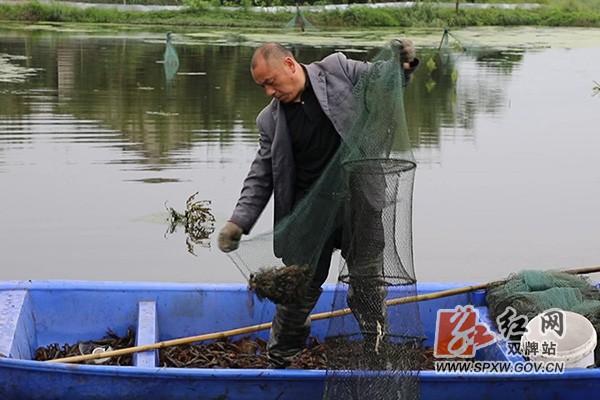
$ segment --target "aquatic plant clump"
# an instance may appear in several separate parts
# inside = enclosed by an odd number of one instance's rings
[[[281,267],[263,268],[250,275],[249,282],[249,289],[252,291],[261,299],[267,298],[276,304],[291,304],[300,299],[306,291],[312,275],[312,269],[307,265],[291,265]]]
[[[204,247],[210,247],[209,237],[214,231],[215,218],[210,209],[210,200],[195,200],[196,192],[189,197],[186,202],[186,209],[182,214],[171,207],[167,207],[169,214],[168,220],[169,224],[168,233],[173,233],[178,225],[183,225],[187,236],[186,241],[188,252],[194,254],[194,245],[198,244]]]
[[[35,361],[45,361],[74,356],[78,356],[95,353],[116,350],[135,346],[135,334],[133,328],[128,328],[127,332],[124,336],[120,336],[111,330],[108,330],[106,336],[101,339],[86,341],[81,341],[74,344],[62,344],[55,343],[40,347],[35,351]],[[132,353],[115,357],[96,359],[80,362],[86,364],[128,366],[132,366]]]

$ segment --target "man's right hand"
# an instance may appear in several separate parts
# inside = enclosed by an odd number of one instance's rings
[[[219,233],[218,240],[218,246],[221,251],[226,252],[230,252],[237,249],[243,232],[239,226],[229,220],[221,229]]]

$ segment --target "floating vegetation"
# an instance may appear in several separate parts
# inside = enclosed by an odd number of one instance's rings
[[[437,64],[433,58],[434,57],[432,57],[428,59],[428,60],[425,64],[426,67],[429,73],[431,73],[432,72],[438,68]]]
[[[494,26],[478,26],[451,30],[454,36],[460,37],[460,41],[469,49],[484,47],[500,50],[555,48],[579,48],[596,46],[600,38],[600,30],[580,29],[576,28],[527,26],[511,27],[503,27],[502,35],[498,35],[498,28]],[[358,28],[352,29],[335,29],[312,32],[260,30],[241,28],[237,30],[247,38],[246,44],[257,46],[269,40],[292,45],[314,46],[366,48],[380,47],[391,40],[397,38],[399,33],[397,28],[382,28],[373,29]],[[229,31],[214,28],[209,30],[199,28],[197,32],[186,33],[184,39],[186,44],[227,44],[223,38]],[[403,32],[405,36],[414,39],[419,48],[429,47],[438,48],[440,44],[440,28],[413,28]],[[449,44],[449,49],[457,47],[458,42],[452,39]]]
[[[30,93],[30,91],[28,90],[15,90],[3,89],[5,90],[0,90],[0,94],[20,95],[25,95]]]
[[[179,179],[175,178],[144,178],[140,179],[136,179],[130,180],[128,181],[134,182],[138,182],[154,184],[169,183],[176,183],[181,182]]]
[[[255,293],[260,300],[266,298],[277,304],[289,304],[302,298],[311,280],[312,270],[308,265],[289,265],[291,266],[264,268],[260,269],[257,273],[251,274],[249,280],[249,289]]]
[[[146,111],[146,113],[147,115],[162,116],[168,117],[173,116],[177,116],[180,114],[176,112],[172,112],[154,111]]]
[[[177,72],[177,75],[190,76],[203,76],[207,74],[206,72]]]
[[[594,81],[593,94],[593,96],[600,94],[600,83],[599,83],[596,81]]]
[[[135,336],[133,328],[129,327],[127,331],[126,335],[121,337],[109,329],[106,336],[100,340],[83,341],[72,344],[63,344],[61,347],[57,342],[44,347],[39,347],[35,353],[35,360],[40,361],[44,361],[67,357],[83,355],[120,349],[135,346]],[[87,364],[95,364],[125,366],[132,366],[132,355],[128,354],[115,357],[90,360],[81,362]]]
[[[336,52],[355,53],[367,53],[368,51],[367,49],[351,48],[337,48],[333,50]]]
[[[178,225],[183,225],[187,236],[186,240],[186,244],[190,253],[195,255],[194,250],[194,245],[199,245],[203,247],[210,247],[209,236],[213,233],[215,229],[214,225],[215,219],[210,210],[210,200],[201,200],[195,201],[194,199],[198,192],[196,192],[189,197],[186,202],[186,210],[182,213],[177,212],[174,208],[166,206],[169,216],[169,226],[167,233],[171,234],[174,233]]]
[[[223,39],[228,43],[236,44],[240,44],[246,42],[247,38],[243,35],[239,33],[235,33],[227,32],[223,35]]]
[[[14,62],[19,61],[26,60],[27,57],[16,55],[0,54],[0,83],[20,83],[25,81],[29,78],[34,76],[43,69],[40,68],[33,68],[20,66]]]
[[[451,75],[452,82],[455,83],[457,82],[458,78],[458,69],[454,68],[453,69]]]
[[[428,93],[429,93],[434,89],[437,84],[434,80],[430,79],[426,82],[425,86]]]

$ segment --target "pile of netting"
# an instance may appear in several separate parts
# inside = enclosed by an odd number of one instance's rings
[[[357,63],[364,70],[354,86],[354,95],[337,101],[351,102],[350,113],[335,125],[342,137],[341,145],[309,192],[296,203],[292,211],[276,225],[272,235],[259,235],[243,241],[233,257],[242,272],[248,272],[250,287],[260,297],[269,299],[280,306],[313,309],[322,290],[313,283],[325,281],[333,249],[341,249],[338,279],[331,301],[332,310],[351,309],[350,313],[330,319],[323,339],[346,344],[326,349],[327,375],[324,399],[415,399],[419,397],[418,375],[424,361],[423,330],[417,303],[387,307],[386,299],[416,294],[416,280],[413,262],[412,233],[412,194],[416,165],[412,153],[405,119],[404,100],[405,76],[399,49],[392,42],[370,63]],[[266,247],[271,239],[273,248]]]
[[[556,271],[547,271],[527,270],[510,276],[507,280],[493,284],[487,290],[486,300],[493,322],[509,307],[514,308],[518,315],[524,315],[530,320],[540,313],[552,308],[556,308],[581,314],[591,321],[596,331],[600,333],[600,290],[596,287],[585,277]],[[598,346],[596,351],[598,355]]]

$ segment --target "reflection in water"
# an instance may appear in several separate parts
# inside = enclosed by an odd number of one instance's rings
[[[73,92],[75,80],[74,79],[75,74],[74,70],[76,66],[74,54],[71,48],[63,45],[59,45],[56,50],[57,60],[56,64],[57,76],[57,87],[58,101],[69,101]]]
[[[0,184],[3,190],[0,217],[5,229],[0,238],[4,269],[0,279],[28,278],[242,281],[240,274],[215,247],[195,246],[196,258],[181,250],[185,228],[164,237],[164,219],[144,218],[164,211],[165,198],[172,204],[183,203],[188,194],[201,190],[204,199],[210,199],[216,226],[229,217],[259,140],[254,118],[268,101],[248,74],[252,47],[178,44],[179,71],[167,82],[164,66],[155,62],[166,58],[164,39],[82,37],[76,34],[34,33],[10,33],[0,38],[0,54],[12,54],[11,64],[37,71],[20,82],[0,83]],[[598,62],[596,49],[564,52],[500,51],[470,47],[465,51],[421,50],[422,64],[408,89],[405,104],[411,140],[418,162],[415,197],[415,256],[421,279],[469,280],[507,275],[504,267],[520,268],[526,260],[549,263],[570,255],[584,257],[593,253],[589,240],[594,214],[586,202],[599,197],[593,192],[600,181],[586,161],[591,158],[597,136],[587,127],[599,125],[591,108],[590,85],[597,76],[584,67]],[[317,60],[335,50],[331,48],[296,47],[295,52],[302,63]],[[268,207],[254,231],[258,234],[271,228],[272,209]],[[370,60],[375,50],[348,51],[349,58]],[[565,80],[564,64],[572,65],[577,59],[580,67]],[[570,169],[582,174],[576,179],[558,179]],[[571,203],[569,214],[551,202]],[[559,232],[569,232],[561,243],[553,243]],[[581,124],[571,133],[573,124],[569,114]],[[534,181],[539,193],[530,193]],[[520,251],[519,243],[532,243]],[[578,157],[564,159],[567,152]]]
[[[39,69],[35,68],[31,68],[20,65],[21,62],[27,60],[27,57],[21,55],[1,54],[0,52],[0,83],[20,83],[26,81],[28,78],[36,75]]]
[[[175,48],[172,43],[172,33],[168,32],[166,35],[166,40],[165,49],[163,57],[163,63],[165,75],[166,80],[167,84],[173,79],[177,72],[179,68],[179,59]]]
[[[509,83],[513,69],[522,61],[523,52],[517,50],[509,52],[478,48],[457,51],[452,45],[443,45],[439,49],[421,52],[421,66],[407,93],[406,107],[412,142],[417,148],[439,148],[443,128],[451,127],[455,129],[444,134],[462,134],[462,140],[474,141],[473,124],[477,116],[483,113],[494,114],[502,109],[505,101],[504,87]]]
[[[251,79],[247,69],[252,49],[247,47],[180,46],[181,60],[175,51],[168,33],[163,56],[163,72],[166,82],[160,78],[161,70],[155,66],[156,54],[161,51],[158,43],[125,39],[81,39],[58,36],[5,40],[11,53],[24,54],[47,73],[25,84],[29,89],[28,96],[10,94],[1,98],[2,115],[26,115],[32,113],[32,90],[55,88],[57,97],[44,100],[53,113],[71,115],[78,119],[93,120],[123,135],[118,141],[127,144],[122,150],[138,152],[138,156],[120,159],[115,162],[152,170],[167,168],[171,165],[187,161],[181,154],[181,150],[189,150],[195,142],[216,141],[224,146],[240,140],[256,143],[257,137],[254,119],[267,100]],[[504,74],[509,78],[511,70],[523,55],[516,52],[506,53],[465,54],[435,50],[421,52],[423,62],[408,90],[406,106],[412,142],[415,147],[439,147],[441,127],[458,124],[466,129],[459,132],[469,138],[472,134],[469,130],[478,112],[493,112],[503,102],[502,85],[487,77]],[[295,47],[294,52],[301,61],[308,62],[322,58],[334,49]],[[467,65],[478,63],[459,80],[457,64]],[[349,57],[369,59],[370,52],[349,53]],[[460,87],[468,98],[456,97]],[[475,71],[483,75],[477,76],[468,74]],[[176,74],[179,69],[187,72]],[[480,88],[473,92],[472,87]]]

